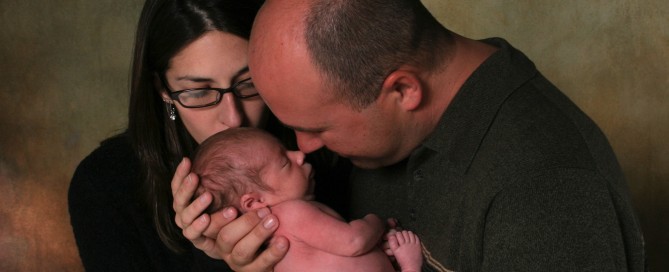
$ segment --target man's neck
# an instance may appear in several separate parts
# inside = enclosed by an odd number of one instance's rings
[[[428,76],[427,84],[427,88],[430,98],[427,102],[428,112],[424,117],[428,120],[429,128],[429,134],[424,136],[427,138],[436,127],[444,113],[452,101],[466,81],[481,64],[498,49],[479,41],[473,40],[454,34],[454,39],[453,48],[448,59],[438,71]]]

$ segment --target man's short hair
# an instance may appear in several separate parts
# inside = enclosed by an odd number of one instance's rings
[[[335,96],[342,101],[359,110],[364,108],[377,99],[380,88],[387,75],[404,64],[412,64],[431,71],[443,62],[445,41],[451,41],[451,35],[429,12],[419,0],[316,0],[310,6],[305,19],[305,37],[309,53],[316,67],[323,73],[329,86],[335,89]]]

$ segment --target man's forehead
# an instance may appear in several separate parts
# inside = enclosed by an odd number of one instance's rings
[[[301,100],[291,101],[279,98],[275,103],[267,103],[270,109],[283,125],[296,131],[309,132],[316,132],[324,130],[329,122],[330,116],[325,109],[328,106],[312,101]]]

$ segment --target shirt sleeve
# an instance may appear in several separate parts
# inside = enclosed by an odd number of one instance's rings
[[[606,181],[593,172],[581,169],[555,169],[547,172],[528,176],[501,191],[493,200],[486,218],[484,233],[482,271],[626,271],[626,265],[620,261],[624,259],[624,245],[609,187]]]

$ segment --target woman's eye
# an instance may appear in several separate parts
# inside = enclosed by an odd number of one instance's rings
[[[205,97],[209,95],[209,90],[194,90],[196,91],[187,92],[187,96],[190,98],[200,98]]]

